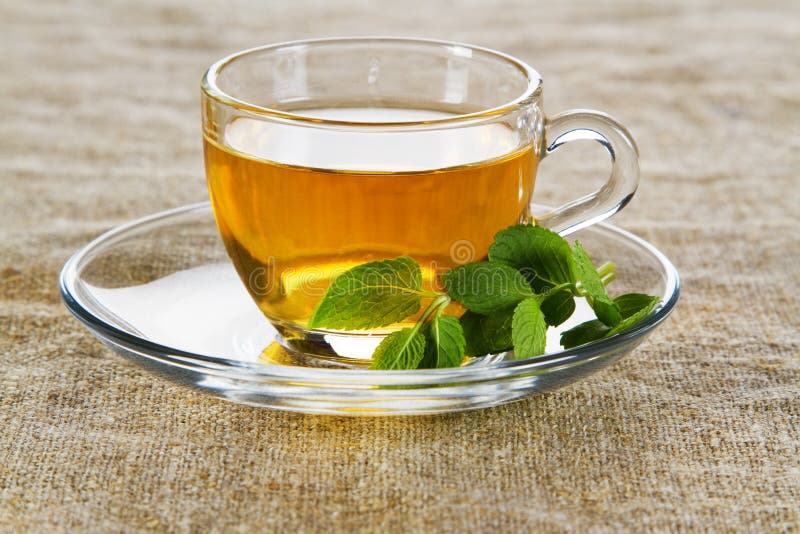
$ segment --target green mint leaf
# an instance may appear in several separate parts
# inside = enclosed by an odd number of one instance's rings
[[[465,352],[469,355],[476,357],[510,350],[513,346],[512,333],[512,324],[514,312],[514,306],[487,316],[468,311],[461,316],[460,320],[466,342]]]
[[[595,319],[580,324],[572,328],[561,333],[560,342],[564,349],[570,349],[606,337],[611,329],[599,320]]]
[[[623,301],[626,306],[626,312],[631,313],[611,329],[607,335],[612,335],[626,330],[638,323],[647,316],[660,300],[660,297],[650,296],[650,300],[646,302],[639,298],[639,294],[629,294],[617,298],[627,297]],[[634,311],[632,306],[628,306],[635,300],[640,307],[638,310]],[[638,295],[635,297],[630,297],[630,295]]]
[[[416,369],[424,356],[426,343],[425,336],[416,328],[406,328],[388,335],[377,347],[372,356],[373,361],[371,368],[377,370],[403,370]]]
[[[464,359],[466,343],[461,325],[456,317],[448,316],[443,316],[437,313],[425,330],[426,339],[424,357],[418,367],[423,368],[435,368],[458,367]]]
[[[614,303],[619,307],[622,319],[613,329],[597,319],[582,323],[562,333],[560,340],[563,347],[568,349],[610,336],[628,329],[644,319],[660,300],[658,297],[635,293],[621,295],[614,299]]]
[[[577,279],[577,269],[569,243],[557,233],[542,227],[522,224],[510,227],[499,232],[494,236],[494,243],[490,246],[489,253],[490,260],[508,265],[522,272],[537,292],[542,292],[549,288],[562,284],[574,284]]]
[[[557,326],[563,323],[571,316],[575,309],[575,302],[574,297],[571,291],[566,289],[549,293],[540,304],[541,311],[543,312],[547,324],[553,326]]]
[[[524,299],[531,297],[533,293],[528,283],[519,271],[505,264],[484,261],[459,266],[442,274],[441,279],[449,296],[463,305],[467,309],[482,314],[489,314],[514,305]]]
[[[573,248],[573,254],[577,267],[579,279],[584,292],[586,293],[587,300],[597,316],[604,324],[612,327],[618,324],[621,320],[621,316],[619,308],[608,295],[602,282],[590,258],[580,243],[576,241]]]
[[[614,299],[614,301],[618,306],[623,320],[628,318],[645,308],[652,309],[652,305],[660,300],[659,298],[649,295],[637,293],[622,294]]]
[[[547,326],[544,315],[541,310],[537,299],[529,298],[519,303],[515,309],[512,324],[512,338],[516,358],[526,358],[544,354],[546,343],[546,334]]]
[[[376,328],[396,323],[417,312],[420,306],[421,292],[421,271],[419,265],[410,257],[400,257],[395,259],[382,260],[359,265],[343,273],[333,281],[315,310],[309,322],[309,328],[325,328],[347,330],[358,330]]]

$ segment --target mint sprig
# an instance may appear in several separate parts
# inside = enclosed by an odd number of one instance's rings
[[[634,293],[611,298],[604,287],[615,278],[615,264],[607,263],[597,269],[580,243],[570,244],[556,233],[538,226],[515,225],[497,233],[489,250],[489,260],[462,265],[443,273],[439,276],[444,292],[422,290],[421,267],[410,257],[402,257],[366,263],[348,270],[332,282],[312,316],[308,327],[341,330],[363,330],[392,325],[418,313],[424,300],[431,301],[414,325],[389,334],[374,351],[372,368],[386,370],[451,367],[460,365],[465,358],[513,350],[517,359],[545,354],[547,327],[561,325],[574,313],[576,298],[584,297],[598,317],[561,333],[563,348],[570,348],[624,331],[644,319],[659,302],[658,297]],[[453,300],[468,310],[459,319],[442,313]]]

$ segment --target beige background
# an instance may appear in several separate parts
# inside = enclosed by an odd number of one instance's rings
[[[800,4],[794,1],[701,3],[511,2],[277,2],[83,2],[0,1],[0,362],[0,531],[149,531],[346,530],[358,531],[679,530],[787,530],[799,528],[800,341],[798,322],[800,179]],[[505,50],[533,64],[545,77],[545,103],[550,114],[572,106],[605,109],[627,124],[638,139],[642,157],[642,189],[616,223],[651,240],[675,261],[683,276],[683,298],[671,320],[630,357],[605,372],[561,391],[491,410],[436,417],[393,419],[347,419],[277,413],[224,403],[167,383],[127,364],[91,338],[61,305],[55,283],[59,268],[72,252],[103,230],[134,217],[205,198],[199,128],[198,83],[204,68],[219,56],[238,49],[286,39],[346,34],[416,35],[461,40]],[[552,203],[591,189],[608,166],[599,147],[570,147],[542,165],[538,200]]]

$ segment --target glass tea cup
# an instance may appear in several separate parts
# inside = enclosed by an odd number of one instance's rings
[[[577,109],[547,118],[542,109],[542,81],[535,69],[510,56],[481,47],[434,40],[391,38],[341,38],[288,42],[237,52],[212,64],[202,81],[203,136],[207,182],[216,221],[230,258],[252,298],[281,335],[284,347],[342,361],[368,357],[382,337],[417,320],[368,331],[335,331],[308,328],[309,319],[331,281],[347,269],[371,261],[408,255],[421,264],[424,288],[437,287],[437,274],[460,264],[484,259],[495,232],[519,222],[535,222],[565,235],[612,216],[630,200],[638,185],[638,153],[628,130],[604,113]],[[598,140],[612,157],[612,172],[602,188],[533,219],[530,209],[539,161],[566,142],[578,139]],[[458,314],[464,311],[455,303],[445,313]]]

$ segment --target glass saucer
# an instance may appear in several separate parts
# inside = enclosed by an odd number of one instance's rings
[[[595,260],[613,259],[618,264],[617,279],[609,288],[612,295],[635,291],[661,296],[662,302],[645,320],[629,331],[570,350],[560,349],[557,332],[551,332],[547,355],[514,361],[505,354],[476,359],[459,368],[406,371],[372,371],[367,369],[306,367],[301,355],[290,355],[275,343],[277,334],[250,298],[228,260],[216,228],[209,203],[201,203],[154,214],[110,230],[81,249],[65,265],[60,276],[61,293],[68,309],[99,339],[127,359],[170,380],[196,387],[223,399],[255,406],[309,413],[372,415],[435,413],[489,407],[561,387],[610,365],[632,350],[671,313],[679,297],[679,278],[673,265],[657,248],[628,232],[600,223],[569,237],[579,239],[589,251],[601,253]],[[577,312],[564,329],[584,320]]]

